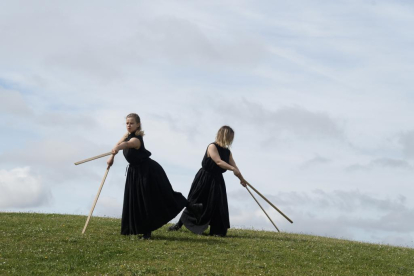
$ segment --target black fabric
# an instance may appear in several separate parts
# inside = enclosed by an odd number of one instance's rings
[[[198,223],[197,222],[195,216],[186,208],[183,213],[180,220],[189,230],[196,234],[201,234],[210,226],[210,235],[216,235],[225,236],[230,225],[226,189],[223,174],[226,170],[219,167],[211,158],[207,156],[207,149],[202,162],[202,167],[196,175],[192,184],[188,197],[188,201],[193,204],[196,203],[203,203],[203,213]],[[222,160],[229,163],[230,151],[229,149],[221,147],[218,144],[214,143]]]
[[[127,149],[123,151],[126,160],[130,163],[128,169],[125,187],[123,208],[121,226],[121,234],[125,235],[144,234],[157,229],[178,215],[181,210],[187,205],[187,201],[182,194],[174,191],[163,168],[155,161],[150,158],[151,153],[145,149],[144,143],[142,137],[132,134],[127,137],[125,141],[127,141],[134,137],[138,138],[141,143],[140,149]]]
[[[134,133],[130,133],[132,134],[129,134],[125,141],[129,141],[130,139],[134,137],[140,140],[141,145],[139,149],[132,149],[128,148],[123,150],[123,153],[126,160],[131,164],[139,164],[144,160],[145,160],[151,156],[151,152],[146,149],[144,143],[142,136],[138,135],[137,137]]]

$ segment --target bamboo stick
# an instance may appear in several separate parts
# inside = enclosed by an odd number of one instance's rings
[[[79,161],[73,164],[77,165],[87,162],[100,158],[107,156],[112,154],[112,152],[109,152],[96,156],[83,160]]]
[[[245,187],[250,194],[256,202],[260,207],[265,214],[274,226],[279,233],[280,231],[272,220],[261,205],[254,196],[248,188],[247,186]]]
[[[91,217],[97,202],[102,189],[108,173],[110,168],[110,166],[108,166],[103,179],[100,186],[97,194],[94,201],[93,205],[91,209],[88,217],[82,232],[83,235],[88,225],[89,221]]]
[[[250,187],[259,195],[268,203],[277,211],[289,221],[289,222],[293,223],[293,221],[289,218],[281,211],[275,206],[265,197],[257,190],[250,184],[246,181],[246,184]]]

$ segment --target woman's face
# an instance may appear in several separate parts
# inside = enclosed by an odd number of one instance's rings
[[[136,122],[134,118],[127,118],[126,121],[126,127],[128,132],[131,133],[137,130],[140,125],[140,124]]]

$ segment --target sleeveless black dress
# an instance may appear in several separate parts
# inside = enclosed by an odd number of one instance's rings
[[[144,234],[159,228],[178,215],[188,202],[182,194],[174,191],[163,168],[155,161],[150,158],[151,152],[145,149],[142,136],[132,133],[124,140],[127,141],[134,137],[140,140],[142,146],[138,149],[124,149],[123,153],[129,164],[127,172],[121,226],[121,234],[126,235]]]
[[[188,197],[188,201],[191,203],[203,203],[203,213],[198,222],[193,214],[186,209],[184,211],[180,219],[185,226],[191,231],[196,234],[201,234],[210,226],[210,235],[214,235],[225,236],[227,233],[227,229],[230,228],[229,215],[226,190],[223,174],[226,170],[221,168],[209,157],[207,157],[207,149],[202,162],[202,167],[196,175],[192,184]],[[229,163],[230,150],[222,147],[215,143],[213,143],[216,147],[222,161]]]

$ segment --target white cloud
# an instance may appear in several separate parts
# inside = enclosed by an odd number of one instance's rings
[[[55,112],[46,112],[35,117],[34,118],[35,122],[42,126],[56,129],[57,131],[65,129],[71,128],[72,130],[77,129],[92,131],[96,130],[99,126],[97,119],[89,115],[64,111]]]
[[[10,170],[0,170],[0,208],[4,209],[37,207],[46,205],[50,202],[51,196],[50,190],[42,182],[41,178],[35,175],[31,172],[30,167],[26,167],[22,168],[17,168]]]
[[[393,198],[385,198],[356,191],[339,190],[332,192],[326,192],[319,190],[309,192],[300,192],[280,193],[276,195],[264,195],[295,223],[291,224],[258,196],[254,194],[260,201],[262,205],[281,231],[309,234],[356,240],[364,240],[359,237],[367,237],[366,241],[386,244],[393,241],[398,245],[414,247],[414,243],[408,237],[414,237],[414,221],[407,219],[413,215],[414,208],[408,206],[407,198],[403,195]],[[252,226],[256,229],[265,229],[270,230],[274,229],[269,220],[247,192],[237,192],[229,193],[231,224],[237,226]],[[236,202],[244,202],[243,207]],[[406,237],[398,240],[397,237]]]
[[[410,132],[406,132],[400,135],[399,141],[402,146],[402,149],[404,156],[411,159],[414,158],[414,131],[408,131]]]
[[[275,135],[281,137],[285,135],[292,135],[300,139],[319,138],[343,139],[343,132],[339,124],[326,113],[319,111],[310,111],[300,106],[284,107],[274,110],[269,110],[262,105],[248,100],[244,98],[240,101],[232,101],[224,102],[217,107],[217,112],[222,116],[233,119],[245,124],[249,124],[257,129],[265,130],[273,139]]]
[[[31,110],[27,105],[22,95],[18,92],[19,91],[2,88],[0,85],[0,113],[18,116],[27,116],[32,114]]]
[[[104,196],[100,197],[96,206],[96,210],[94,211],[94,215],[103,216],[115,217],[120,218],[122,215],[122,207],[123,209],[122,200],[119,198],[115,198],[111,196]]]
[[[331,160],[330,159],[319,156],[317,156],[313,158],[304,162],[301,166],[300,164],[300,168],[305,169],[320,165],[327,164],[331,162]]]
[[[364,165],[357,164],[351,165],[346,168],[346,170],[351,172],[360,170],[364,171],[376,169],[393,169],[408,170],[412,170],[413,168],[410,163],[405,160],[389,158],[380,158],[370,161],[368,164]]]

